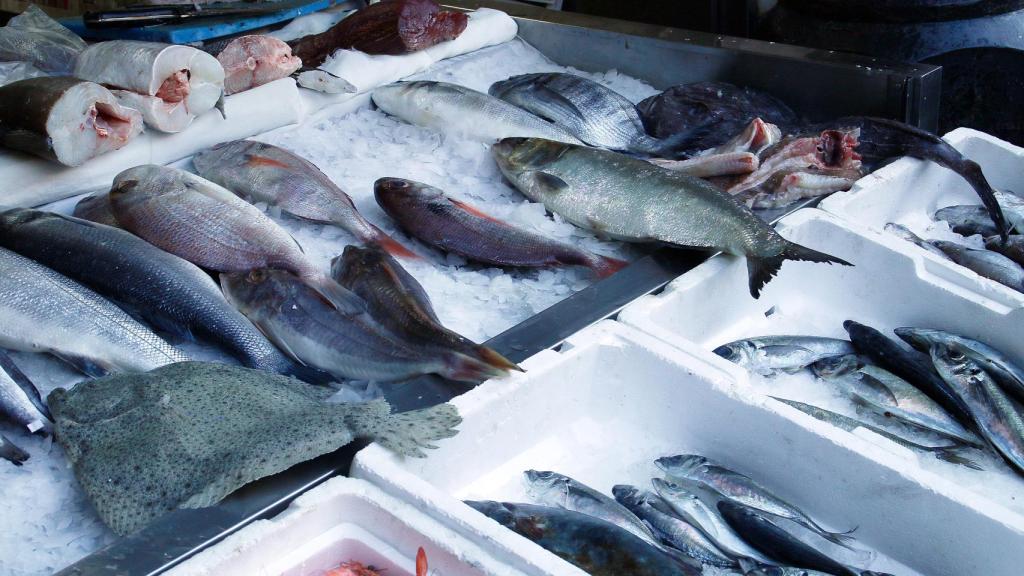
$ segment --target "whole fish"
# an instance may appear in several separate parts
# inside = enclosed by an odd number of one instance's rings
[[[98,84],[69,77],[36,77],[17,81],[0,87],[0,145],[39,156],[69,166],[80,166],[90,159],[124,146],[143,130],[142,118],[138,111],[121,105],[111,92]]]
[[[654,530],[666,544],[705,565],[721,567],[735,567],[739,564],[719,548],[699,530],[685,521],[658,508],[666,506],[659,501],[657,496],[647,491],[641,491],[635,487],[626,485],[616,485],[612,490],[616,500],[635,514],[654,529]]]
[[[376,381],[396,381],[423,374],[436,373],[454,380],[476,382],[491,376],[504,375],[503,371],[457,352],[441,353],[416,347],[400,340],[382,327],[364,311],[340,309],[313,287],[288,271],[263,269],[245,273],[226,273],[221,275],[222,288],[228,300],[254,323],[282,350],[298,361],[332,373],[341,378]]]
[[[12,250],[71,278],[115,301],[124,304],[152,325],[184,337],[196,334],[214,340],[229,350],[247,366],[295,376],[316,382],[329,380],[328,376],[295,363],[285,356],[242,315],[227,302],[216,283],[198,267],[122,230],[57,214],[27,209],[14,209],[0,213],[0,246]]]
[[[756,155],[748,152],[731,152],[699,156],[684,160],[668,160],[656,158],[651,158],[650,162],[660,167],[677,172],[701,178],[710,178],[724,176],[749,174],[757,169],[759,165],[759,161]]]
[[[470,260],[490,265],[516,267],[544,267],[574,265],[585,266],[593,270],[601,277],[606,277],[628,265],[624,261],[597,255],[571,245],[550,240],[540,235],[510,225],[486,214],[471,205],[448,197],[442,190],[426,184],[398,178],[380,178],[374,185],[375,196],[380,207],[412,236],[442,251],[458,254]]]
[[[564,128],[581,141],[592,146],[655,156],[668,156],[680,141],[690,137],[689,133],[680,133],[669,139],[661,140],[649,136],[633,103],[616,92],[596,82],[576,75],[564,73],[536,73],[516,76],[494,83],[487,93],[506,101]]]
[[[1024,266],[1024,235],[1019,235],[1015,234],[1010,236],[1008,240],[1004,242],[998,237],[994,237],[986,238],[985,243],[986,248],[999,253],[1009,258],[1018,264]]]
[[[450,403],[394,415],[384,399],[361,403],[326,403],[333,391],[267,372],[221,364],[189,362],[164,367],[145,374],[119,375],[79,384],[69,390],[58,388],[47,397],[55,419],[55,434],[73,468],[77,480],[105,524],[120,536],[134,532],[171,510],[210,507],[244,485],[345,446],[356,438],[367,438],[403,456],[419,457],[438,440],[453,436],[461,417]]]
[[[758,509],[736,502],[723,500],[718,503],[718,510],[729,525],[755,548],[778,561],[794,566],[822,571],[837,576],[860,576],[859,572],[843,565],[794,537],[767,518]]]
[[[843,324],[855,348],[870,358],[879,366],[904,379],[933,399],[962,425],[968,429],[974,429],[973,419],[967,407],[958,395],[954,394],[947,384],[936,372],[927,357],[912,351],[907,350],[875,329],[848,319]]]
[[[657,539],[649,527],[632,512],[617,501],[567,476],[549,471],[527,470],[524,474],[527,486],[527,493],[534,502],[541,505],[555,507],[582,513],[601,519],[620,527],[653,544],[658,545]]]
[[[113,227],[120,227],[112,211],[109,200],[109,195],[105,193],[101,193],[84,197],[76,204],[72,215],[77,218]]]
[[[615,239],[637,242],[661,242],[683,247],[716,250],[747,257],[750,293],[756,298],[767,281],[776,274],[785,259],[848,264],[844,261],[790,242],[734,199],[703,180],[663,169],[644,161],[613,152],[539,139],[508,138],[491,147],[502,173],[525,195],[578,226]]]
[[[928,353],[933,346],[938,344],[948,348],[952,351],[965,355],[975,361],[988,373],[993,376],[1004,389],[1019,400],[1024,402],[1024,369],[1005,354],[983,342],[940,330],[916,328],[898,328],[893,331],[899,337],[919,351]]]
[[[1024,473],[1024,418],[1019,407],[978,363],[967,356],[939,344],[932,347],[930,353],[936,368],[942,377],[967,405],[981,432],[997,451],[1020,473]]]
[[[0,248],[0,347],[28,352],[48,352],[70,363],[88,375],[97,376],[114,370],[145,371],[167,364],[184,361],[187,357],[100,295],[60,274],[16,253]]]
[[[489,347],[478,344],[444,327],[436,315],[424,288],[386,252],[375,247],[363,248],[350,245],[346,247],[342,255],[332,261],[331,276],[341,285],[350,290],[366,302],[371,316],[393,333],[419,346],[440,352],[455,351],[478,359],[498,369],[523,371],[520,367]]]
[[[712,351],[716,354],[755,373],[766,375],[781,371],[794,373],[822,359],[850,354],[854,351],[851,343],[845,340],[811,336],[783,336],[765,336],[738,340],[719,346]]]
[[[414,254],[365,219],[358,211],[348,195],[312,163],[289,151],[273,145],[249,140],[237,140],[220,144],[195,154],[192,161],[199,175],[245,198],[275,206],[292,216],[319,223],[334,224],[346,230],[361,242],[376,244],[396,255],[409,258],[417,258]]]
[[[889,430],[876,426],[864,421],[808,404],[792,400],[771,396],[773,399],[788,405],[816,419],[835,426],[848,432],[852,432],[858,428],[866,429],[908,449],[932,454],[940,460],[978,470],[983,470],[976,462],[960,455],[959,451],[965,447],[961,444],[950,444],[946,438],[942,442],[928,443],[916,436],[912,438],[908,435],[901,435]]]
[[[947,222],[953,232],[965,236],[969,236],[977,234],[984,236],[996,236],[1000,233],[985,208],[979,205],[957,205],[939,209],[933,215],[933,219]]]
[[[1024,267],[999,253],[987,250],[970,248],[953,242],[937,240],[931,242],[948,255],[950,259],[984,277],[990,279],[1020,292],[1024,292]]]
[[[715,464],[703,456],[693,455],[679,455],[660,458],[654,462],[671,478],[683,478],[702,483],[727,498],[779,517],[791,520],[824,538],[838,545],[850,547],[846,540],[851,540],[850,532],[836,533],[825,530],[809,516],[797,507],[774,495],[747,476]]]
[[[897,399],[893,392],[881,381],[868,371],[877,367],[863,363],[858,355],[849,354],[847,355],[830,357],[819,360],[811,365],[812,372],[819,378],[829,383],[847,396],[858,397],[867,402],[872,402],[887,406],[893,406],[897,405]]]
[[[557,508],[525,504],[484,501],[466,501],[466,504],[502,525],[529,539],[552,553],[573,564],[592,576],[698,576],[703,572],[700,568],[679,563],[672,556],[622,528],[585,514]]]
[[[72,72],[77,56],[87,46],[84,40],[49,16],[35,4],[29,4],[22,13],[11,18],[4,27],[0,29],[0,62],[28,62],[43,71],[58,75],[67,75]]]
[[[373,103],[386,113],[413,124],[461,136],[489,144],[508,137],[537,137],[571,143],[580,143],[577,139],[561,128],[509,103],[462,86],[447,83],[430,81],[395,82],[372,90]]]
[[[11,441],[4,435],[0,433],[0,458],[8,461],[16,466],[20,466],[29,459],[30,455]]]
[[[907,228],[901,225],[893,223],[886,223],[884,230],[918,246],[923,249],[939,257],[944,260],[950,260],[949,256],[943,251],[927,241],[919,237]],[[987,212],[985,217],[987,218]]]
[[[26,428],[31,433],[41,432],[47,435],[52,430],[50,413],[35,385],[19,369],[7,353],[0,349],[0,416],[9,421]]]
[[[301,59],[292,55],[291,47],[280,39],[267,35],[244,35],[233,39],[215,56],[224,69],[224,94],[229,95],[245,91],[291,75],[303,65]]]

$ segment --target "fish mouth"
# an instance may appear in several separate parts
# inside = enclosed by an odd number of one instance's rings
[[[727,360],[731,361],[738,356],[735,351],[731,345],[723,345],[714,349],[712,352],[717,355]]]

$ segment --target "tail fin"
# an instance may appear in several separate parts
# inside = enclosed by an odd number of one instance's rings
[[[750,294],[757,299],[763,286],[775,276],[785,260],[792,260],[845,265],[852,266],[849,262],[787,241],[786,247],[779,255],[765,257],[747,257]]]
[[[445,403],[424,409],[394,414],[390,414],[390,406],[382,399],[361,404],[349,405],[341,404],[346,411],[345,422],[357,437],[368,438],[403,456],[416,457],[426,457],[422,449],[432,449],[437,447],[431,443],[457,435],[455,427],[463,420],[454,405]]]
[[[476,383],[495,377],[500,377],[506,375],[507,371],[461,353],[452,352],[445,355],[445,367],[443,375],[447,378],[458,381]]]
[[[589,267],[597,274],[599,278],[606,278],[628,266],[630,262],[605,256],[598,255],[590,262]]]
[[[421,260],[422,258],[378,228],[373,227],[375,233],[371,236],[364,239],[364,241],[378,246],[393,256],[409,260]]]
[[[964,157],[960,152],[944,141],[937,145],[919,146],[913,151],[915,156],[932,161],[957,173],[969,183],[984,204],[1003,241],[1008,239],[1010,227],[996,198],[992,187],[987,180],[979,164]]]
[[[480,345],[475,348],[476,356],[489,365],[507,371],[511,371],[526,372],[522,368],[496,351],[486,346]]]
[[[29,459],[29,454],[10,441],[0,433],[0,459],[7,460],[16,466],[21,466],[25,461]]]

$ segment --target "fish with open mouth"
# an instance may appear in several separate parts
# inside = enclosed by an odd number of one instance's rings
[[[224,69],[212,55],[192,47],[131,40],[113,40],[92,44],[79,55],[74,72],[74,76],[110,87],[122,104],[140,111],[147,126],[163,132],[178,132],[185,129],[195,117],[223,103]]]
[[[28,153],[69,166],[78,166],[90,159],[125,146],[143,130],[142,116],[136,109],[122,105],[111,91],[96,83],[69,77],[38,77],[21,80],[0,87],[0,145]]]
[[[243,197],[278,207],[287,214],[313,222],[337,225],[355,236],[360,242],[376,244],[398,256],[413,258],[417,256],[364,218],[358,211],[350,197],[325,174],[309,161],[287,150],[270,144],[247,140],[238,140],[219,144],[197,153],[192,160],[197,172],[203,177]]]
[[[747,258],[750,294],[756,298],[765,284],[778,272],[785,259],[849,265],[846,261],[790,242],[732,197],[700,179],[657,167],[645,161],[614,152],[535,138],[506,138],[491,148],[500,170],[526,197],[541,203],[573,224],[606,237],[633,242],[659,242],[681,247],[722,251]]]
[[[412,236],[440,250],[457,254],[473,261],[491,265],[515,267],[543,267],[576,265],[588,267],[601,277],[607,277],[626,266],[626,262],[592,253],[568,244],[551,240],[537,234],[512,226],[493,217],[466,203],[448,197],[442,190],[426,184],[398,178],[381,178],[375,182],[374,189],[376,199],[381,208]]]

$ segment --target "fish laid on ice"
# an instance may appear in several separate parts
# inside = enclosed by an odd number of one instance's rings
[[[224,69],[224,94],[229,95],[245,91],[291,75],[303,65],[301,59],[292,55],[291,47],[280,39],[266,35],[243,35],[232,40],[215,56]]]
[[[328,376],[306,368],[288,359],[243,316],[228,303],[211,277],[194,265],[120,229],[57,214],[25,209],[15,209],[0,213],[0,246],[16,252],[67,276],[129,308],[154,326],[187,338],[194,334],[214,340],[229,350],[247,366],[295,376],[320,383]]]
[[[72,465],[77,479],[103,521],[119,535],[131,534],[172,509],[211,507],[241,486],[339,448],[358,438],[368,438],[404,456],[420,457],[435,441],[452,436],[461,419],[453,406],[445,404],[422,410],[392,415],[388,403],[382,400],[353,404],[324,402],[334,392],[271,373],[221,364],[185,362],[143,374],[119,375],[78,384],[70,390],[59,388],[48,396],[58,439]]]
[[[703,180],[657,167],[645,161],[614,152],[534,138],[508,138],[491,147],[501,172],[524,194],[576,225],[614,239],[637,242],[661,242],[683,247],[716,250],[747,257],[750,293],[756,298],[762,288],[778,271],[784,260],[802,260],[850,265],[845,261],[790,242],[733,198]]]
[[[49,16],[34,4],[29,4],[22,13],[10,19],[5,27],[0,28],[0,61],[9,62],[28,62],[40,70],[53,74],[68,75],[73,71],[76,59],[81,51],[87,46],[84,40]]]
[[[10,422],[24,427],[31,433],[41,432],[46,434],[52,430],[50,413],[37,388],[17,366],[6,352],[0,349],[0,417]]]
[[[918,246],[927,251],[940,257],[945,260],[951,260],[943,251],[927,241],[921,238],[904,226],[893,223],[886,223],[884,230]]]
[[[947,222],[953,232],[965,236],[979,234],[983,236],[998,236],[999,232],[985,207],[978,205],[956,205],[939,209],[933,215],[934,220]]]
[[[998,237],[994,237],[986,238],[985,243],[986,248],[990,250],[995,251],[1009,258],[1018,264],[1024,266],[1024,235],[1011,235],[1005,243]]]
[[[430,81],[397,82],[376,88],[372,93],[373,102],[386,113],[413,124],[434,129],[490,144],[507,137],[536,137],[570,143],[581,143],[563,129],[524,110],[497,98],[459,85]]]
[[[581,141],[592,146],[655,156],[670,156],[677,143],[691,135],[684,133],[662,140],[649,136],[633,103],[616,92],[592,80],[568,73],[538,73],[515,76],[495,83],[489,88],[489,94],[517,106],[564,128]]]
[[[525,267],[544,267],[574,265],[586,266],[602,277],[608,276],[626,266],[627,262],[603,256],[517,228],[484,213],[469,204],[448,197],[442,190],[426,184],[398,178],[380,178],[374,185],[375,196],[380,207],[412,236],[442,251],[458,254],[470,260],[496,266]]]
[[[593,576],[696,576],[702,573],[700,568],[680,563],[672,556],[626,530],[600,519],[581,513],[557,508],[526,504],[485,501],[465,501],[471,507]]]
[[[114,227],[120,227],[112,211],[109,201],[109,197],[107,193],[99,193],[82,198],[76,205],[72,215],[77,218]]]
[[[38,77],[18,81],[0,87],[0,145],[32,154],[70,166],[78,166],[95,157],[124,146],[143,130],[142,117],[138,111],[120,104],[114,94],[99,84],[70,77]]]
[[[501,376],[506,372],[455,351],[444,353],[419,347],[398,339],[364,311],[348,311],[340,309],[318,291],[290,272],[279,270],[258,270],[247,273],[226,273],[221,275],[222,288],[229,301],[252,321],[280,348],[297,360],[347,379],[377,381],[397,381],[423,374],[436,373],[454,380],[477,382],[492,376]]]
[[[714,353],[753,372],[768,375],[777,371],[796,372],[822,359],[854,353],[852,345],[849,341],[826,337],[777,335],[742,339],[722,345],[714,349]]]
[[[710,178],[722,176],[743,175],[754,172],[759,167],[759,159],[755,154],[748,152],[729,152],[724,153],[699,156],[684,160],[670,160],[654,158],[648,160],[653,164],[673,171],[701,178]]]
[[[193,156],[193,165],[201,176],[243,197],[272,205],[293,216],[314,222],[334,224],[354,235],[360,242],[379,245],[393,254],[414,259],[414,254],[364,218],[357,210],[350,197],[325,174],[309,161],[285,149],[269,144],[247,140],[237,140],[216,145]]]
[[[954,242],[935,240],[932,244],[944,252],[952,261],[971,270],[981,276],[992,280],[1020,292],[1024,292],[1024,268],[1009,258],[999,253],[984,249],[975,249]]]
[[[48,352],[72,364],[88,375],[98,376],[110,371],[143,371],[189,359],[119,308],[91,290],[48,268],[6,249],[0,248],[0,347],[29,352]]]
[[[653,544],[659,545],[649,526],[632,512],[617,501],[567,476],[550,471],[529,470],[524,473],[527,493],[534,502],[540,505],[555,507],[582,513],[601,519],[620,527]]]
[[[164,132],[178,132],[186,128],[195,117],[208,111],[221,102],[224,88],[224,68],[212,55],[192,47],[130,40],[115,40],[92,44],[78,56],[74,76],[110,87],[123,104],[141,111],[147,125]]]
[[[393,333],[418,346],[439,352],[455,351],[480,360],[498,369],[522,371],[519,367],[489,347],[477,344],[442,326],[423,287],[386,252],[375,247],[365,248],[350,245],[346,247],[342,255],[332,261],[331,275],[333,279],[365,301],[372,317]]]
[[[11,441],[4,435],[0,433],[0,459],[6,460],[16,466],[20,466],[29,459],[30,455]]]

